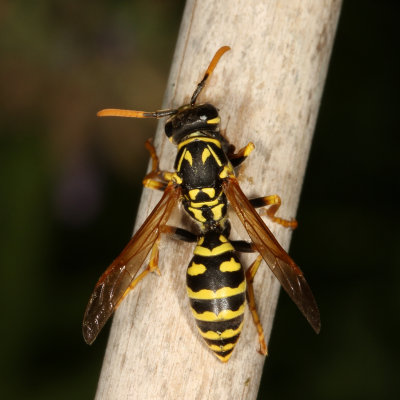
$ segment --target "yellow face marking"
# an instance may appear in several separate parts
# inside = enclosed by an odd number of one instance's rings
[[[197,208],[201,208],[203,206],[208,206],[210,207],[215,205],[219,203],[219,199],[214,199],[216,200],[201,202],[191,202],[191,206]]]
[[[202,159],[203,165],[206,161],[211,155],[210,150],[209,152],[208,148],[205,148],[203,151],[202,155]]]
[[[193,215],[196,220],[200,222],[206,222],[206,218],[204,218],[204,217],[201,210],[192,207],[188,207],[188,209]]]
[[[221,272],[232,272],[237,271],[241,269],[241,264],[239,263],[232,257],[229,261],[222,262],[219,267]]]
[[[219,333],[214,331],[210,331],[204,332],[200,329],[199,330],[200,334],[206,339],[215,340],[227,339],[239,334],[241,332],[244,322],[243,320],[242,322],[237,329],[233,330],[234,329],[228,329],[224,331]]]
[[[215,117],[215,118],[208,120],[207,119],[207,124],[216,124],[220,123],[220,117]]]
[[[189,191],[189,195],[192,200],[195,200],[197,196],[197,194],[201,191],[198,189],[193,189]]]
[[[187,291],[189,297],[193,299],[207,300],[225,298],[237,295],[246,292],[246,282],[245,280],[236,288],[225,287],[214,291],[207,289],[203,289],[197,292],[192,291],[188,286]]]
[[[188,269],[187,272],[189,275],[194,276],[202,274],[205,272],[206,272],[207,268],[202,264],[197,264],[193,262]]]
[[[211,210],[213,214],[213,217],[214,221],[217,221],[221,219],[222,217],[222,210],[224,206],[224,204],[222,203],[212,208]]]
[[[234,249],[231,243],[227,242],[215,247],[215,248],[211,249],[198,245],[196,247],[194,251],[194,254],[206,257],[216,256],[225,253],[229,251],[233,251]]]
[[[188,139],[178,144],[178,150],[190,143],[194,141],[202,140],[200,141],[205,142],[216,144],[215,145],[219,148],[221,148],[221,144],[217,139],[204,137],[199,138],[199,134],[198,132],[194,132],[193,135],[194,137]]]
[[[215,196],[215,189],[213,188],[203,188],[200,190],[209,196],[209,198],[214,198]]]
[[[193,162],[191,153],[189,151],[185,151],[185,155],[184,158],[188,161],[191,166],[192,166],[192,162]]]
[[[212,147],[208,145],[207,147],[211,153],[218,165],[218,166],[222,166],[221,160],[219,158],[212,148]]]
[[[229,310],[222,310],[218,315],[212,312],[208,311],[206,311],[202,313],[197,313],[192,307],[191,310],[194,316],[197,320],[204,321],[212,322],[215,321],[223,321],[232,319],[244,314],[245,304],[242,304],[239,308],[239,309],[235,311]]]

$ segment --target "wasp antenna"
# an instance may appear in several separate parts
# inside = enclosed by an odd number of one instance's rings
[[[204,87],[207,80],[212,73],[220,59],[223,54],[231,49],[229,46],[223,46],[216,52],[208,67],[204,76],[202,80],[198,85],[192,96],[190,103],[193,106],[195,103],[198,96]]]
[[[139,111],[135,110],[113,109],[103,109],[97,113],[97,116],[102,117],[107,117],[111,116],[118,117],[144,118],[160,118],[172,115],[178,112],[174,109],[158,110],[153,112]]]

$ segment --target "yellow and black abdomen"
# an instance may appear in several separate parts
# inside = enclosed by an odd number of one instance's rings
[[[243,268],[236,255],[233,246],[226,237],[217,232],[209,231],[200,237],[187,271],[187,289],[193,314],[200,332],[207,344],[221,361],[226,362],[230,357],[242,329],[246,296],[246,282]]]

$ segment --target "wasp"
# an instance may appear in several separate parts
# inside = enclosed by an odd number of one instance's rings
[[[168,118],[165,124],[165,132],[170,141],[177,146],[177,154],[173,172],[159,170],[157,153],[149,140],[146,144],[152,158],[152,170],[143,180],[143,186],[163,191],[163,196],[154,209],[120,254],[101,276],[94,289],[85,312],[83,324],[83,335],[86,342],[91,344],[110,317],[128,293],[150,272],[158,270],[159,243],[162,234],[168,234],[177,239],[195,243],[194,253],[187,269],[187,291],[191,309],[197,324],[199,332],[209,347],[222,362],[228,361],[237,342],[242,329],[246,298],[258,333],[261,354],[268,354],[262,327],[256,309],[253,286],[253,280],[263,258],[285,290],[318,334],[320,330],[320,320],[319,311],[310,288],[299,268],[274,237],[255,208],[269,207],[263,213],[271,220],[288,228],[296,228],[296,220],[285,220],[275,215],[282,202],[278,195],[248,199],[239,186],[234,170],[248,157],[255,146],[251,143],[235,153],[234,149],[220,132],[220,118],[217,108],[209,103],[195,104],[198,97],[223,54],[231,48],[224,46],[217,51],[207,69],[203,78],[196,88],[189,103],[178,108],[150,112],[131,110],[105,109],[98,112],[98,116],[113,116],[143,118]],[[168,220],[172,211],[179,202],[198,227],[199,233],[168,225]],[[233,208],[252,241],[234,240],[229,239],[231,227],[228,215],[228,204]],[[258,256],[248,269],[244,269],[239,257],[239,252],[259,252]],[[142,272],[138,273],[149,254],[149,263]]]

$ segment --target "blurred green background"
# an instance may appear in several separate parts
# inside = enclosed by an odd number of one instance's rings
[[[2,398],[11,399],[93,399],[108,332],[101,334],[93,348],[83,342],[80,328],[83,312],[97,276],[118,253],[130,235],[148,157],[142,143],[154,133],[155,121],[96,120],[95,111],[110,105],[154,109],[160,107],[184,4],[184,0],[98,1],[45,0],[34,2],[3,0],[0,4],[0,240],[1,301],[2,305],[0,376]],[[391,399],[399,394],[399,266],[399,182],[398,127],[399,85],[398,2],[368,0],[361,2],[345,1],[340,22],[298,215],[300,226],[293,236],[291,254],[303,268],[320,305],[323,327],[320,336],[316,337],[286,295],[281,295],[259,399]]]

